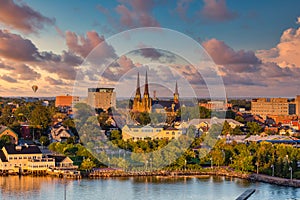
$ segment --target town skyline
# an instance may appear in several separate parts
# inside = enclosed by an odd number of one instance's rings
[[[188,0],[179,0],[175,3],[166,1],[161,3],[152,0],[144,1],[123,1],[101,2],[92,1],[87,4],[75,0],[72,5],[65,2],[47,2],[2,0],[0,11],[0,96],[48,97],[67,94],[73,95],[74,80],[79,78],[84,68],[81,66],[89,52],[99,44],[105,42],[116,34],[133,28],[148,27],[166,28],[182,33],[196,41],[203,47],[215,63],[218,74],[223,80],[227,96],[231,98],[248,97],[293,97],[300,93],[298,89],[298,78],[300,74],[300,61],[297,55],[299,51],[297,47],[300,43],[300,14],[297,9],[299,2],[287,2],[283,4],[279,1],[274,1],[271,8],[267,2],[259,2],[251,1],[240,4],[222,0],[206,0],[197,2]],[[118,66],[121,70],[108,70],[101,80],[108,85],[116,86],[118,82],[134,90],[128,91],[121,87],[117,93],[119,97],[126,97],[134,93],[136,72],[149,71],[149,79],[155,84],[162,78],[161,86],[165,84],[173,92],[175,82],[178,81],[180,97],[188,97],[190,93],[188,87],[193,88],[199,98],[206,98],[210,96],[205,93],[205,85],[201,77],[195,76],[195,72],[185,60],[176,55],[139,44],[141,49],[118,57],[113,47],[104,49],[101,55],[109,56],[115,59],[111,69]],[[32,85],[39,85],[38,91],[33,94]],[[170,70],[170,66],[175,66],[176,73]],[[158,96],[165,93],[157,90]],[[93,75],[82,80],[95,78]],[[186,74],[184,80],[179,74]],[[126,45],[126,38],[124,42],[119,45]],[[150,96],[153,90],[150,86]]]

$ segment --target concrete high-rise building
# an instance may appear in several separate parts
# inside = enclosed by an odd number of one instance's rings
[[[253,99],[251,102],[251,113],[257,115],[261,115],[259,116],[265,117],[269,115],[275,115],[282,116],[289,115],[289,102],[287,98],[256,98],[258,99]]]
[[[88,105],[89,105],[94,108],[100,109],[100,108],[106,111],[110,108],[114,107],[115,109],[116,105],[116,94],[113,90],[115,89],[113,88],[89,88],[88,91],[88,96],[87,101]]]
[[[300,116],[300,95],[297,95],[295,99],[295,114],[298,116]]]

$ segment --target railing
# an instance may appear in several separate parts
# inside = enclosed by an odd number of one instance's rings
[[[40,159],[28,159],[28,162],[55,162],[55,159],[53,158],[44,158]]]

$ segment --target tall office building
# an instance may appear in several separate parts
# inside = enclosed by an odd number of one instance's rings
[[[282,116],[289,115],[289,102],[287,98],[256,98],[258,99],[253,99],[251,102],[251,113],[257,115],[261,115],[259,116],[265,117],[269,115],[277,115]]]
[[[94,108],[100,109],[100,108],[106,111],[110,108],[113,107],[115,108],[116,106],[116,94],[113,90],[115,89],[113,88],[89,88],[88,91],[88,96],[87,101],[88,105],[89,105]]]

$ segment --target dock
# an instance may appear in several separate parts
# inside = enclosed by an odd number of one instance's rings
[[[254,189],[247,189],[246,191],[237,198],[235,199],[238,200],[246,200],[254,193],[255,193],[256,190]]]

